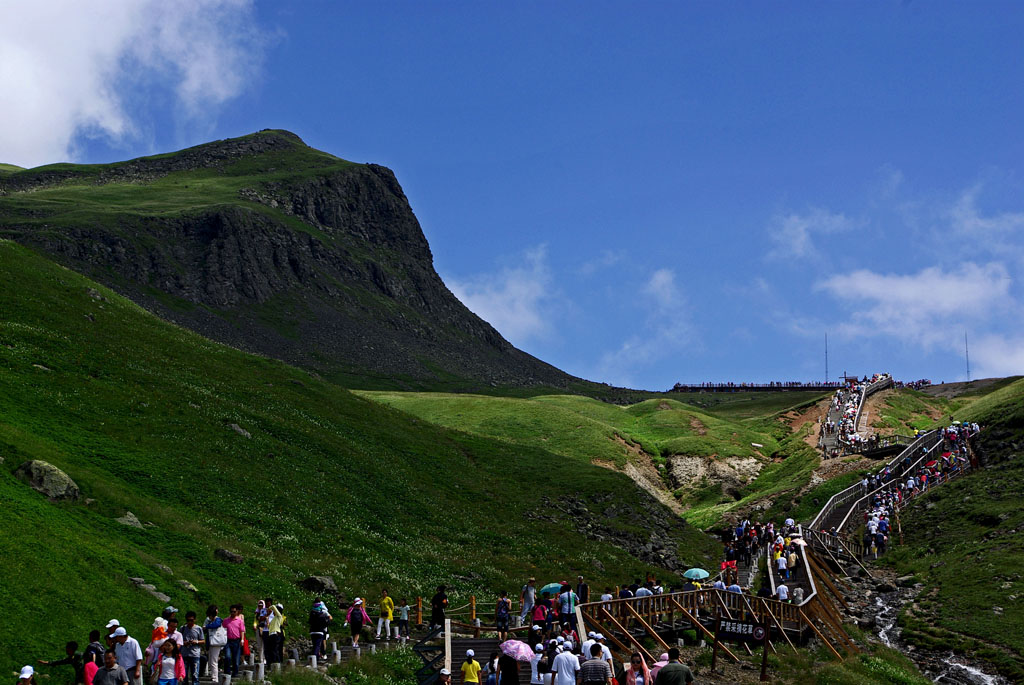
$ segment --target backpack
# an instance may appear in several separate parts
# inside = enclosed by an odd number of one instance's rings
[[[510,600],[503,598],[499,600],[497,612],[497,617],[502,618],[506,618],[509,614],[509,608]]]

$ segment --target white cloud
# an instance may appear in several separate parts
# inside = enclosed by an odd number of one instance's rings
[[[29,166],[73,159],[79,136],[104,136],[118,143],[137,134],[138,123],[132,112],[146,105],[152,93],[173,92],[182,116],[207,123],[219,105],[239,94],[257,70],[265,41],[255,25],[251,0],[107,0],[100,2],[37,1],[0,3],[0,90],[3,94],[4,127],[0,127],[0,161]]]
[[[815,289],[826,291],[842,301],[851,312],[841,328],[854,335],[867,336],[883,334],[919,344],[927,348],[936,345],[947,348],[956,346],[966,322],[988,320],[1014,306],[1010,291],[1011,279],[1005,266],[999,263],[980,265],[968,261],[954,270],[932,266],[910,275],[881,274],[866,269],[835,276],[816,284]]]
[[[1024,212],[1004,212],[988,216],[982,216],[977,206],[977,201],[982,189],[982,184],[976,184],[962,193],[950,211],[949,217],[955,231],[972,237],[976,239],[995,239],[1024,228]]]
[[[654,272],[640,287],[637,299],[639,306],[645,310],[645,318],[636,327],[640,330],[629,337],[616,349],[602,355],[597,372],[598,377],[619,385],[632,386],[635,372],[657,361],[677,354],[693,342],[692,328],[687,298],[676,282],[675,272],[667,267]]]
[[[498,274],[476,276],[465,280],[449,277],[444,279],[453,294],[471,310],[493,326],[513,344],[520,346],[533,339],[542,339],[550,336],[552,332],[550,320],[557,308],[551,271],[547,263],[547,247],[543,244],[525,252],[522,256],[523,265],[503,268]]]
[[[836,214],[820,208],[815,208],[804,214],[791,213],[775,216],[768,234],[775,246],[766,256],[775,259],[803,259],[817,256],[819,252],[814,242],[815,234],[830,235],[848,230],[854,226],[854,221],[841,214]]]
[[[624,253],[606,249],[596,258],[586,262],[579,266],[576,271],[579,275],[586,276],[592,275],[598,271],[618,264],[626,258]]]
[[[1024,374],[1024,336],[1012,337],[994,334],[983,336],[977,340],[970,341],[970,355],[973,378],[998,377]]]

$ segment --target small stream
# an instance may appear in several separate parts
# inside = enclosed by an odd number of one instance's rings
[[[878,639],[888,647],[901,651],[911,659],[926,676],[931,678],[933,682],[945,685],[1009,685],[1009,681],[999,675],[991,675],[978,668],[978,664],[969,662],[959,655],[950,652],[946,655],[936,652],[929,652],[906,645],[899,639],[900,631],[897,621],[903,602],[914,599],[902,596],[904,591],[895,592],[875,595],[875,617]]]

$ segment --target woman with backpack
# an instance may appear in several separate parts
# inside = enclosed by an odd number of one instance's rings
[[[207,617],[203,625],[204,631],[206,632],[207,660],[210,676],[214,683],[219,683],[219,660],[222,649],[227,643],[227,631],[222,625],[222,620],[218,615],[218,607],[210,604],[206,613]]]
[[[324,646],[327,640],[329,634],[328,630],[332,617],[328,611],[326,604],[321,600],[317,600],[311,609],[308,619],[309,632],[312,643],[312,655],[320,659],[324,658]]]
[[[508,634],[511,609],[511,601],[508,597],[508,591],[503,591],[496,604],[495,614],[496,618],[496,625],[499,641],[504,643],[508,638]]]
[[[371,622],[369,617],[363,607],[363,600],[357,597],[348,611],[346,615],[346,622],[351,626],[352,644],[353,647],[358,647],[359,638],[364,624],[368,624]]]

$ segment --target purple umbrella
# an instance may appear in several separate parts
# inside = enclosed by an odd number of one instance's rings
[[[499,645],[502,653],[520,662],[530,662],[535,654],[534,650],[525,643],[517,640],[509,640]]]

